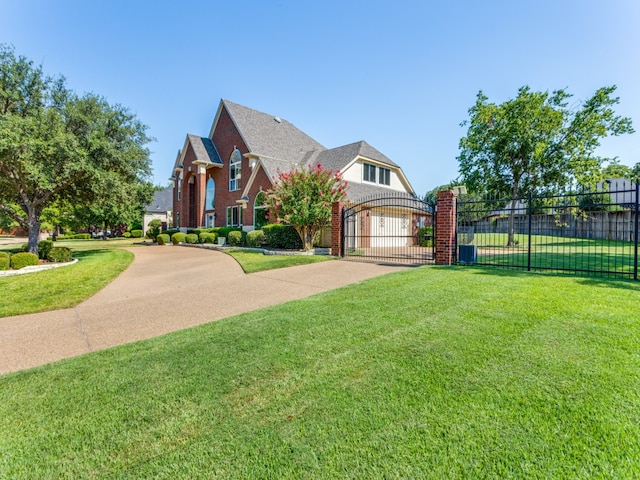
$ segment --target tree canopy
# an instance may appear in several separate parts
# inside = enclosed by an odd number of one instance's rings
[[[269,219],[292,225],[296,230],[302,241],[305,250],[310,250],[313,245],[313,241],[317,233],[331,222],[332,203],[346,199],[346,183],[338,172],[334,174],[331,170],[326,170],[319,164],[313,167],[308,167],[297,168],[290,172],[280,173],[274,184],[273,188],[266,193],[266,205],[269,210]]]
[[[101,96],[90,93],[79,96],[66,87],[64,78],[53,78],[44,74],[42,68],[23,56],[17,56],[12,47],[0,44],[0,209],[2,213],[17,222],[29,232],[29,250],[36,253],[42,213],[46,207],[59,203],[67,203],[75,206],[94,206],[106,197],[114,198],[113,192],[130,190],[134,198],[137,186],[146,182],[151,170],[149,152],[145,145],[151,140],[146,133],[147,127],[123,106],[110,104]],[[128,196],[117,194],[117,202],[126,201]]]
[[[535,92],[525,85],[519,89],[516,98],[497,104],[490,101],[480,90],[475,103],[469,110],[469,119],[461,123],[468,128],[466,136],[460,140],[459,169],[462,179],[473,191],[505,196],[515,199],[524,193],[557,190],[573,185],[594,185],[601,177],[602,165],[611,160],[597,156],[595,152],[601,139],[609,135],[619,135],[633,132],[631,119],[616,115],[613,107],[620,102],[618,97],[613,97],[616,86],[600,88],[587,100],[578,107],[569,106],[570,94],[563,89],[552,92]],[[508,242],[512,242],[512,222]]]

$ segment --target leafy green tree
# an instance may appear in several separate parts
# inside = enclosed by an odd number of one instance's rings
[[[111,105],[103,98],[94,94],[86,94],[81,97],[67,89],[63,78],[54,79],[44,74],[41,67],[24,57],[16,55],[12,47],[0,44],[0,211],[29,231],[28,251],[36,253],[42,215],[45,208],[54,204],[93,205],[108,188],[124,185],[137,185],[146,180],[150,172],[149,152],[145,146],[150,140],[146,133],[147,127],[125,108],[119,105]]]
[[[339,173],[334,173],[330,170],[326,170],[319,164],[313,167],[297,168],[290,172],[281,173],[273,188],[266,192],[266,205],[269,211],[269,219],[292,225],[300,236],[305,252],[313,248],[313,241],[317,233],[331,222],[332,203],[346,199],[347,184]]]
[[[563,89],[552,92],[535,92],[526,86],[519,89],[517,97],[501,104],[491,103],[481,90],[477,96],[476,103],[469,110],[469,119],[461,124],[468,127],[467,135],[460,140],[459,169],[463,180],[472,190],[507,196],[513,199],[513,207],[517,198],[524,193],[558,189],[573,184],[590,185],[595,183],[601,173],[601,165],[608,160],[594,155],[601,139],[609,135],[619,135],[633,132],[630,118],[616,116],[613,107],[620,99],[612,96],[616,86],[601,88],[578,108],[569,107],[570,94]],[[514,215],[513,208],[509,218],[508,246],[514,244]]]

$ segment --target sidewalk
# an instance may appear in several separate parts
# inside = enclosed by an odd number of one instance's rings
[[[50,362],[160,335],[268,306],[298,299],[384,274],[409,268],[337,260],[262,272],[246,275],[232,257],[220,252],[202,249],[161,246],[130,248],[136,257],[131,266],[113,282],[95,295],[74,308],[19,316],[0,318],[0,374],[41,365]]]

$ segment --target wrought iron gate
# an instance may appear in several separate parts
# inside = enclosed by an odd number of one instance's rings
[[[365,198],[345,206],[342,213],[342,257],[350,260],[419,265],[433,262],[435,254],[435,224],[434,220],[435,206],[430,205],[411,195],[396,192]]]

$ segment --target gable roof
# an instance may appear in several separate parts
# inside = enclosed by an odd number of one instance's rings
[[[324,146],[300,130],[288,121],[223,99],[221,102],[242,136],[250,154],[263,158],[280,160],[292,164],[300,164],[309,151],[325,150]]]
[[[151,202],[145,206],[145,212],[164,212],[172,210],[173,206],[173,185],[162,190],[156,192],[153,197]]]
[[[219,165],[223,165],[222,160],[214,144],[210,138],[206,137],[201,137],[197,135],[189,134],[187,136],[190,143],[196,156],[196,160]]]
[[[347,165],[358,157],[363,157],[392,167],[399,168],[399,166],[379,151],[364,141],[360,141],[354,143],[320,152],[315,160],[324,167],[335,171],[344,169]]]

